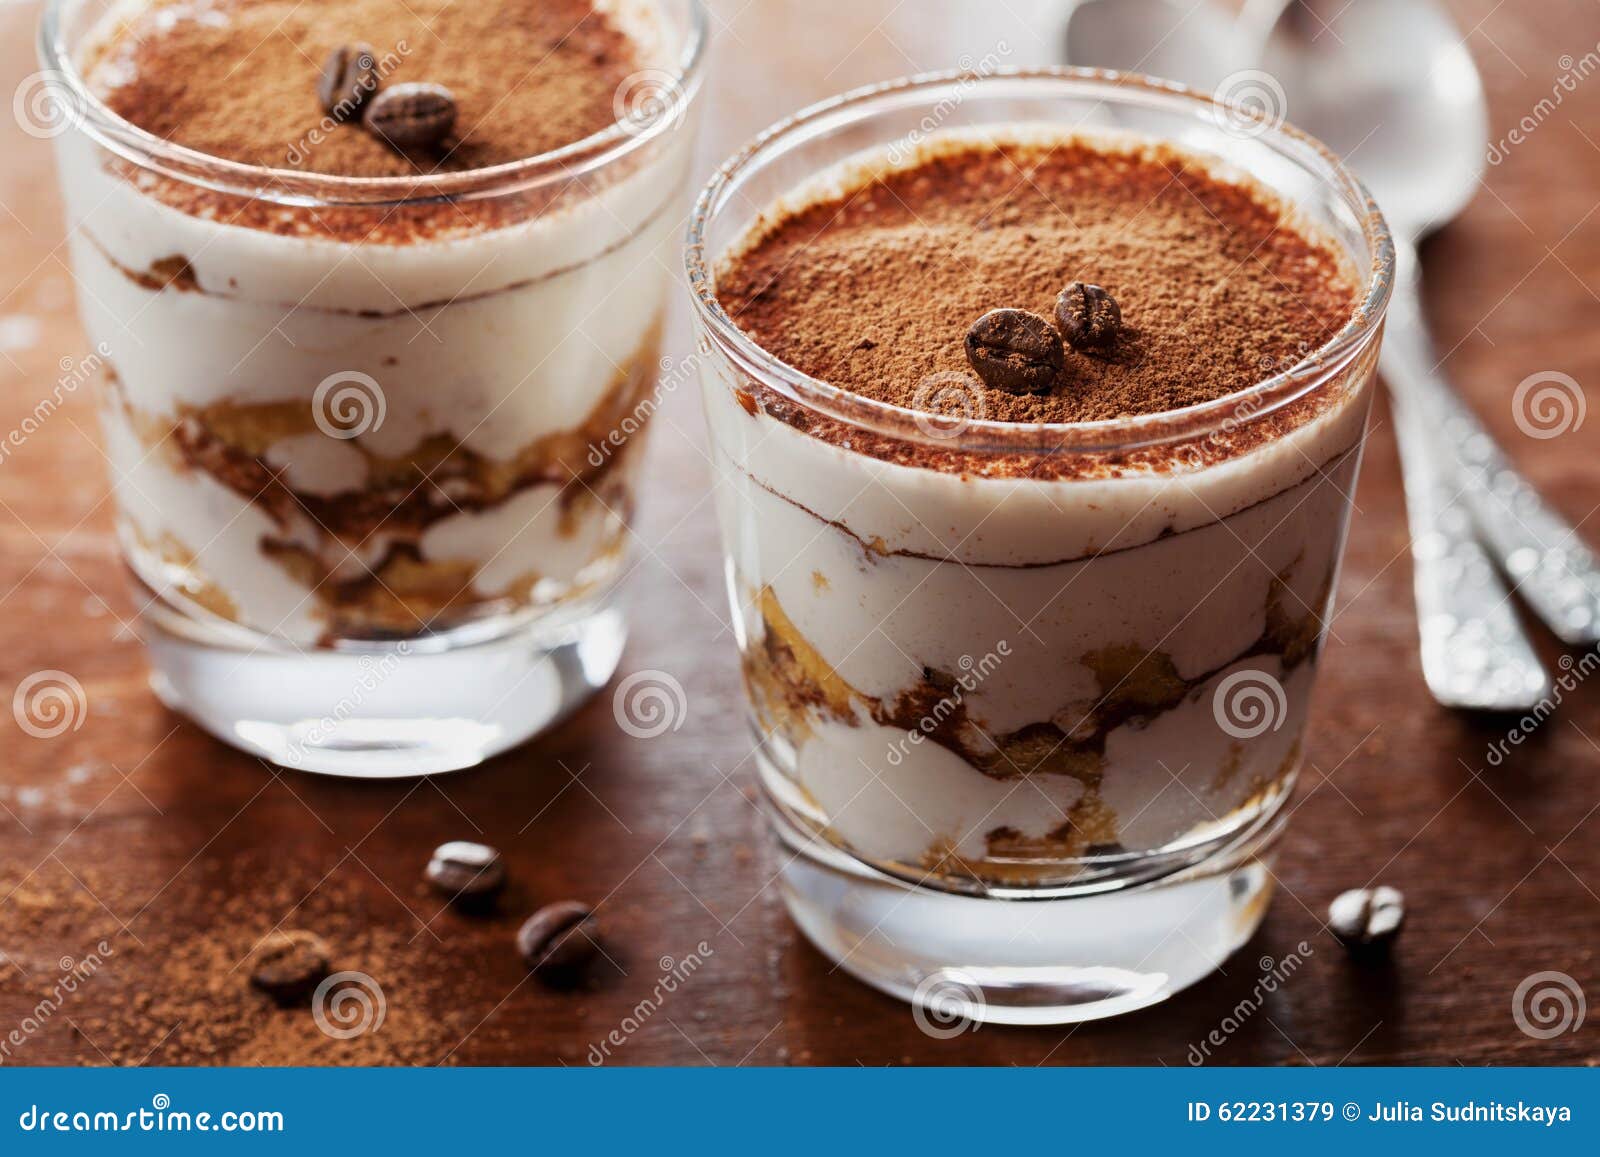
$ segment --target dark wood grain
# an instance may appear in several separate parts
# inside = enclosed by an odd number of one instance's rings
[[[205,936],[252,937],[338,909],[407,943],[403,967],[443,975],[406,1012],[444,1025],[426,1060],[577,1064],[652,991],[663,963],[708,944],[707,962],[611,1054],[617,1063],[1187,1064],[1190,1049],[1253,993],[1261,957],[1281,958],[1303,939],[1314,949],[1305,966],[1213,1050],[1212,1063],[1591,1063],[1600,1057],[1600,1009],[1580,1031],[1538,1041],[1512,1022],[1512,991],[1532,972],[1561,970],[1600,1002],[1600,684],[1581,686],[1499,767],[1485,755],[1510,721],[1454,716],[1431,703],[1420,680],[1401,495],[1386,410],[1376,412],[1304,776],[1279,865],[1280,893],[1260,935],[1218,974],[1159,1008],[1074,1029],[982,1029],[940,1042],[920,1033],[906,1008],[836,972],[791,927],[771,882],[776,863],[756,809],[718,553],[698,400],[679,390],[658,415],[631,598],[638,613],[624,668],[670,671],[688,690],[686,725],[653,740],[630,739],[614,726],[609,692],[549,737],[473,771],[414,784],[362,784],[277,772],[210,739],[162,709],[151,694],[117,555],[89,398],[76,396],[0,462],[0,694],[41,668],[69,671],[85,686],[90,709],[80,729],[40,740],[0,721],[0,1005],[0,1037],[29,1014],[62,955],[83,956],[91,937],[109,936],[117,954],[12,1058],[38,1064],[187,1057],[207,1002],[136,1040],[116,1039],[115,1009],[170,981],[163,959]],[[1580,82],[1488,178],[1466,215],[1427,247],[1428,303],[1448,372],[1530,477],[1593,541],[1600,494],[1600,411],[1565,436],[1537,442],[1518,433],[1509,397],[1532,372],[1559,369],[1600,394],[1600,75]],[[706,165],[767,122],[818,96],[889,75],[949,65],[1005,40],[1018,65],[1054,56],[1053,5],[837,0],[801,5],[720,0],[703,156]],[[0,171],[0,429],[18,429],[58,374],[57,359],[81,357],[48,146],[7,125]],[[1591,0],[1510,4],[1463,0],[1453,5],[1489,86],[1496,135],[1531,112],[1573,58],[1597,51],[1600,11]],[[527,980],[511,937],[531,905],[569,896],[598,904],[610,956],[589,990],[563,994]],[[447,838],[479,838],[503,848],[518,886],[497,919],[443,913],[417,882],[429,848]],[[1391,969],[1356,969],[1319,928],[1333,894],[1376,878],[1404,888],[1412,913]],[[32,70],[16,6],[0,9],[6,86]],[[352,1055],[314,1035],[296,1060],[334,1064]],[[85,894],[65,913],[38,910],[74,888]]]

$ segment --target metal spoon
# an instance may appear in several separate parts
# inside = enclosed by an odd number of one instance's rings
[[[1371,189],[1396,235],[1399,267],[1380,364],[1391,390],[1403,455],[1425,676],[1433,695],[1448,706],[1508,710],[1534,706],[1548,689],[1548,680],[1512,612],[1507,594],[1484,550],[1486,545],[1531,607],[1566,643],[1591,644],[1600,639],[1600,568],[1573,528],[1544,504],[1441,375],[1422,320],[1415,242],[1460,212],[1476,191],[1487,153],[1487,116],[1481,82],[1460,32],[1433,0],[1291,0],[1277,14],[1264,37],[1261,65],[1283,85],[1290,118],[1342,154]]]
[[[1546,693],[1548,681],[1509,607],[1507,592],[1473,532],[1475,522],[1529,602],[1566,642],[1591,642],[1600,635],[1600,573],[1579,540],[1516,473],[1436,371],[1418,304],[1414,239],[1456,214],[1474,192],[1486,150],[1487,120],[1477,69],[1447,18],[1427,0],[1247,0],[1232,37],[1284,87],[1290,118],[1344,153],[1375,192],[1397,236],[1401,268],[1384,345],[1384,374],[1395,387],[1413,543],[1425,678],[1439,701],[1458,707],[1507,710],[1532,706]],[[1172,78],[1203,86],[1215,75],[1217,59],[1239,60],[1239,53],[1219,53],[1211,37],[1168,36],[1147,11],[1124,10],[1119,0],[1082,0],[1066,25],[1068,60],[1089,65],[1112,44],[1162,45],[1161,66]],[[1173,20],[1191,9],[1167,0],[1160,4]],[[1130,26],[1117,34],[1107,30],[1124,11]]]

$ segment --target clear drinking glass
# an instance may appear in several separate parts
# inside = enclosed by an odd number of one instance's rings
[[[1300,764],[1314,672],[1350,513],[1394,257],[1386,227],[1357,182],[1326,149],[1297,132],[1159,81],[1105,73],[1053,71],[976,77],[941,73],[842,95],[775,126],[724,166],[699,198],[687,249],[730,590],[764,793],[785,855],[783,890],[796,923],[823,952],[869,983],[947,1015],[1029,1024],[1090,1019],[1153,1003],[1205,976],[1254,932],[1271,896],[1271,853]],[[777,199],[856,155],[887,156],[930,133],[1012,125],[1162,140],[1260,182],[1344,251],[1365,289],[1355,319],[1297,365],[1264,367],[1260,384],[1218,401],[1162,414],[1091,423],[1022,425],[982,420],[960,389],[929,382],[937,414],[917,413],[845,393],[779,362],[742,332],[714,296],[719,259]]]
[[[417,775],[465,767],[538,733],[569,712],[615,671],[626,631],[614,590],[624,566],[644,417],[649,416],[698,100],[707,21],[699,0],[662,0],[649,6],[672,68],[637,72],[619,89],[613,126],[552,153],[477,171],[397,179],[329,176],[222,161],[156,138],[114,115],[84,83],[79,55],[112,0],[51,0],[41,28],[41,54],[55,103],[56,141],[80,310],[102,376],[101,413],[122,545],[138,591],[157,693],[220,738],[292,768],[361,776]],[[314,150],[328,122],[285,150]]]

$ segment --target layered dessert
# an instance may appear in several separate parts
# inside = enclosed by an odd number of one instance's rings
[[[89,91],[133,128],[187,150],[181,166],[138,164],[84,132],[59,141],[74,267],[89,339],[107,352],[103,417],[127,553],[143,582],[184,613],[304,647],[432,633],[571,603],[606,587],[619,569],[639,452],[636,432],[650,406],[689,133],[644,131],[630,116],[682,116],[655,5],[625,0],[348,0],[129,0],[107,6],[75,60]],[[558,159],[519,170],[519,163],[558,150]]]
[[[1373,349],[1317,375],[1318,351],[1356,317],[1361,285],[1339,247],[1261,186],[1213,159],[1148,140],[1017,125],[853,157],[770,204],[714,262],[704,293],[758,349],[712,363],[704,380],[742,662],[769,791],[789,817],[858,858],[902,878],[964,890],[1053,885],[1161,866],[1222,845],[1270,817],[1291,786],[1343,539],[1371,389]],[[1260,385],[1290,369],[1309,383],[1299,391]]]

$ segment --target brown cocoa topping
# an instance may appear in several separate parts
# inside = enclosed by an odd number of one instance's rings
[[[961,143],[933,153],[912,167],[865,177],[849,191],[779,217],[718,271],[717,297],[736,323],[769,352],[805,373],[867,398],[914,408],[918,384],[933,373],[968,373],[963,337],[973,319],[1000,305],[1050,316],[1063,285],[1082,281],[1105,289],[1127,320],[1112,351],[1091,357],[1070,353],[1053,389],[1040,395],[985,390],[985,416],[992,421],[1078,422],[1160,412],[1211,401],[1257,383],[1321,346],[1353,317],[1358,289],[1333,249],[1292,224],[1264,190],[1221,180],[1194,157],[1164,145],[1116,150],[1066,138],[1056,143]]]
[[[615,123],[614,96],[625,79],[645,65],[631,39],[588,0],[349,0],[305,6],[295,0],[215,0],[201,7],[178,0],[153,0],[86,64],[90,81],[114,112],[157,136],[224,159],[269,167],[365,177],[405,176],[431,170],[464,171],[524,159],[582,139]],[[449,88],[459,109],[456,142],[443,152],[399,152],[360,127],[359,118],[329,112],[331,83],[319,92],[325,61],[355,38],[372,49],[375,75],[385,91],[403,83],[424,82]]]

